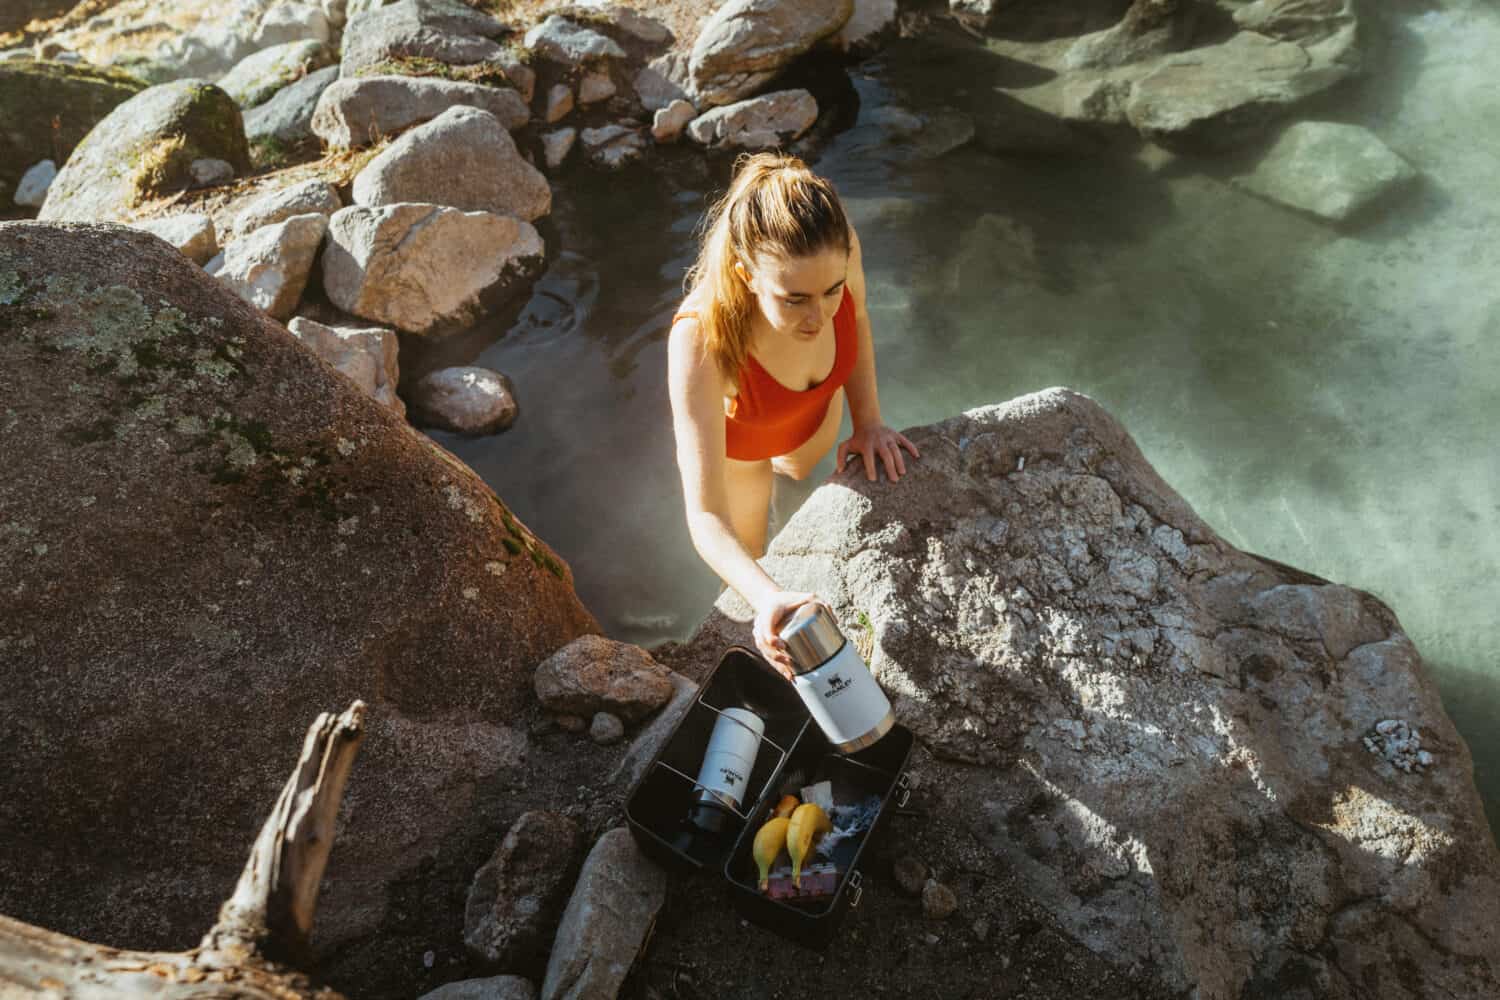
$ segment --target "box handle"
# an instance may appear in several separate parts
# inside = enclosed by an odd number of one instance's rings
[[[908,803],[910,799],[912,790],[906,773],[902,772],[897,778],[895,784],[895,788],[900,792],[899,797],[895,804],[895,808],[904,808]]]
[[[851,894],[850,909],[856,909],[859,905],[862,895],[862,873],[858,870],[854,870],[849,876],[847,884]]]

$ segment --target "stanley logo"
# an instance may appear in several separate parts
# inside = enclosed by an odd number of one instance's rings
[[[841,693],[846,689],[851,686],[851,682],[839,674],[835,674],[828,680],[828,687],[824,695],[824,699],[830,699]]]

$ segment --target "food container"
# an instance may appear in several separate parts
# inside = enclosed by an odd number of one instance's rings
[[[876,743],[851,753],[840,752],[811,718],[797,691],[750,648],[729,647],[625,801],[626,822],[644,853],[669,870],[688,876],[704,870],[728,881],[734,908],[748,919],[792,941],[818,950],[826,947],[849,910],[858,906],[864,877],[860,864],[867,846],[880,833],[892,810],[904,805],[909,792],[904,772],[913,742],[911,731],[894,722]],[[833,895],[813,902],[772,899],[758,889],[758,873],[751,854],[755,834],[769,817],[786,783],[795,778],[807,786],[826,779],[831,782],[837,804],[878,797],[880,806],[869,829],[836,844],[831,859],[816,855],[817,862],[833,861],[840,875]],[[695,805],[701,802],[705,786],[697,780],[713,731],[728,709],[746,709],[761,720],[764,726],[739,806],[725,808],[723,827],[716,833],[690,821]]]

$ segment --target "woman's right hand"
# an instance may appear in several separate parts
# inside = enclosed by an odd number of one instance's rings
[[[785,643],[778,634],[782,622],[796,609],[808,603],[822,603],[814,593],[780,591],[771,595],[764,605],[758,609],[752,625],[754,639],[757,649],[766,660],[789,681],[794,677],[793,665]]]

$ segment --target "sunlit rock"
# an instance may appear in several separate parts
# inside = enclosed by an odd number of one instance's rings
[[[1348,221],[1365,207],[1418,176],[1415,169],[1368,130],[1356,125],[1328,122],[1299,122],[1285,128],[1251,172],[1234,179],[1235,185],[1274,202],[1337,223]]]
[[[693,46],[689,66],[697,106],[728,105],[747,97],[769,82],[793,60],[839,30],[849,18],[854,8],[853,0],[810,0],[793,4],[770,0],[729,0],[710,15]]]

